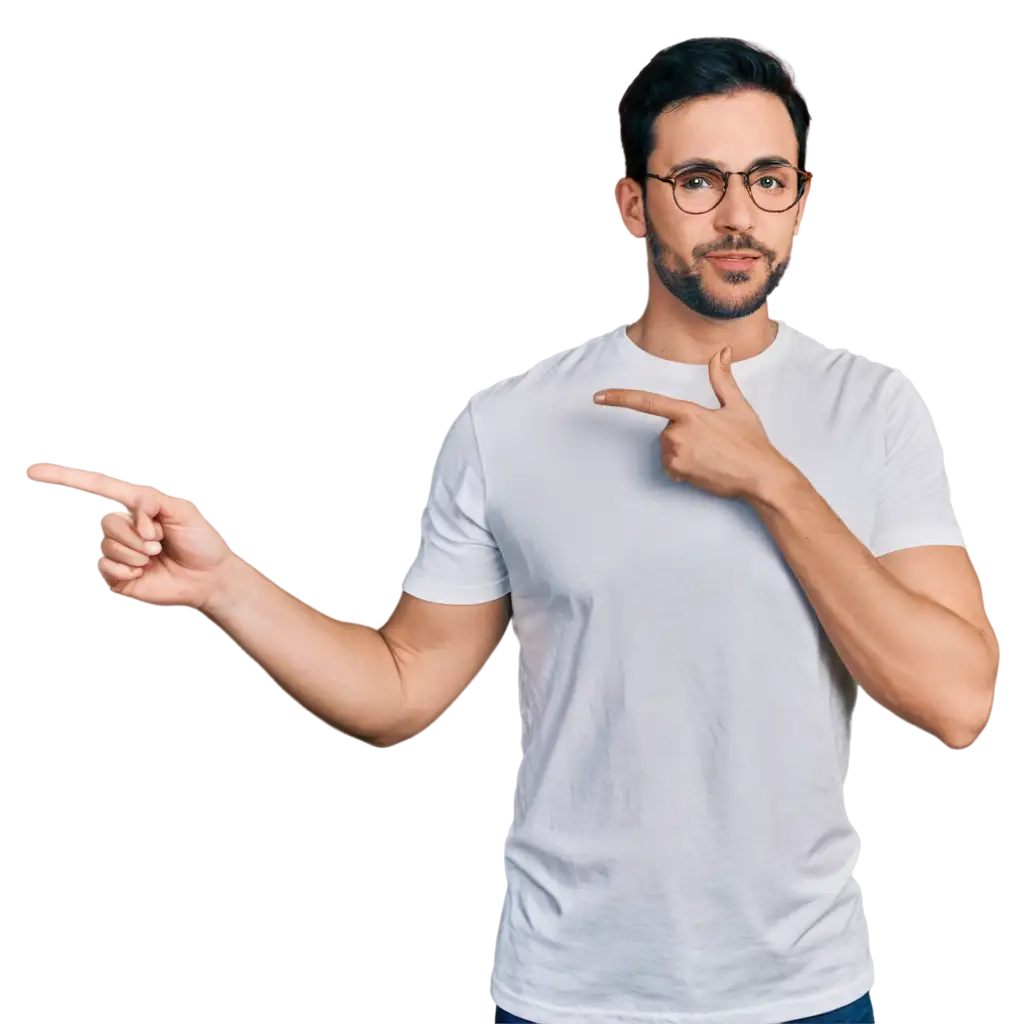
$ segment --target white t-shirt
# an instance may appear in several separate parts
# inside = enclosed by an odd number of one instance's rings
[[[843,792],[856,687],[774,539],[748,502],[716,496],[665,474],[659,450],[665,418],[592,402],[600,388],[640,388],[719,408],[705,364],[685,364],[649,354],[630,340],[623,325],[476,393],[455,420],[441,446],[422,520],[420,549],[402,587],[426,601],[469,605],[512,594],[513,630],[520,644],[519,683],[523,750],[505,853],[507,891],[499,925],[490,994],[506,1010],[543,1024],[767,1024],[826,1012],[863,996],[875,980],[861,891],[853,876],[861,842],[846,813]],[[733,364],[733,375],[776,448],[799,468],[854,534],[876,555],[914,545],[964,545],[953,511],[939,438],[923,399],[903,372],[842,349],[832,349],[780,322],[767,350]]]

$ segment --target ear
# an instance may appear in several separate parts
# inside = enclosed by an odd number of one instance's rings
[[[617,177],[613,184],[608,185],[608,208],[615,213],[615,230],[619,233],[635,248],[647,237],[647,223],[644,211],[643,197],[638,184],[632,178]]]

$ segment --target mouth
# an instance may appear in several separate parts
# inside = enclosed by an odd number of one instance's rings
[[[708,258],[721,259],[753,259],[760,258],[760,253],[749,251],[744,251],[739,251],[724,253],[715,253],[709,254]]]
[[[748,268],[754,264],[761,256],[745,256],[741,257],[725,256],[716,256],[712,255],[707,258],[714,264],[724,269],[743,269]]]

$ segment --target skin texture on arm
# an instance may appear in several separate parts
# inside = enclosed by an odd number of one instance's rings
[[[239,562],[232,579],[202,611],[230,634],[287,692],[325,722],[375,747],[387,747],[413,736],[435,721],[471,682],[499,642],[511,617],[511,596],[478,605],[451,605],[424,601],[404,592],[388,622],[379,629],[326,617],[280,589],[247,564]]]
[[[832,643],[852,675],[873,699],[901,718],[931,733],[954,750],[969,746],[983,729],[992,705],[997,663],[995,637],[980,607],[980,593],[964,549],[948,546],[923,546],[886,565],[858,540],[798,469],[791,467],[767,482],[750,499],[799,580]],[[898,577],[902,569],[918,589],[906,586]]]
[[[991,713],[1000,656],[1000,650],[995,632],[986,614],[980,580],[965,548],[952,545],[928,545],[896,550],[877,557],[877,562],[909,591],[918,594],[947,609],[974,628],[981,636],[990,655],[989,673],[985,678],[986,684],[981,696],[983,712],[980,719],[968,736],[968,746],[987,724]]]
[[[388,733],[379,737],[377,746],[389,746],[416,735],[436,720],[468,686],[489,658],[504,635],[512,616],[511,594],[483,603],[458,605],[430,602],[404,592],[390,618],[379,630],[392,653],[402,682],[402,699],[399,713]]]
[[[999,660],[999,648],[996,636],[985,610],[980,582],[975,569],[965,548],[952,545],[927,545],[896,550],[877,557],[879,564],[898,580],[907,590],[924,596],[948,609],[970,624],[981,634],[992,656],[994,676]]]
[[[374,746],[388,746],[413,736],[437,719],[475,677],[503,636],[512,615],[511,595],[479,604],[446,604],[422,600],[404,592],[386,625],[380,629],[342,621],[323,614],[284,590],[234,553],[192,502],[98,473],[41,462],[28,467],[29,479],[72,487],[122,502],[130,512],[104,516],[103,557],[97,566],[112,590],[148,603],[194,607],[222,629],[294,699],[335,729]],[[153,542],[153,554],[144,551],[147,540]]]
[[[730,372],[724,349],[709,361],[710,382],[722,407],[711,410],[697,403],[641,390],[611,388],[595,396],[595,401],[666,418],[661,447],[663,465],[670,478],[690,483],[716,495],[747,500],[763,521],[804,590],[832,644],[855,679],[879,704],[957,749],[968,746],[982,730],[991,708],[996,668],[994,635],[980,608],[980,589],[967,573],[964,556],[935,554],[946,546],[932,546],[923,553],[889,561],[887,569],[851,531],[797,467],[772,446],[760,420]],[[916,590],[901,583],[892,567],[912,577]],[[962,618],[955,609],[965,609],[975,622]]]

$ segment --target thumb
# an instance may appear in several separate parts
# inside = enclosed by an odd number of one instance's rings
[[[731,356],[731,346],[726,346],[714,355],[709,362],[709,375],[713,390],[723,407],[731,402],[742,401],[743,397],[732,373]]]
[[[165,496],[154,489],[147,489],[132,508],[134,515],[136,530],[144,540],[163,540],[163,528],[154,518],[164,509]]]

